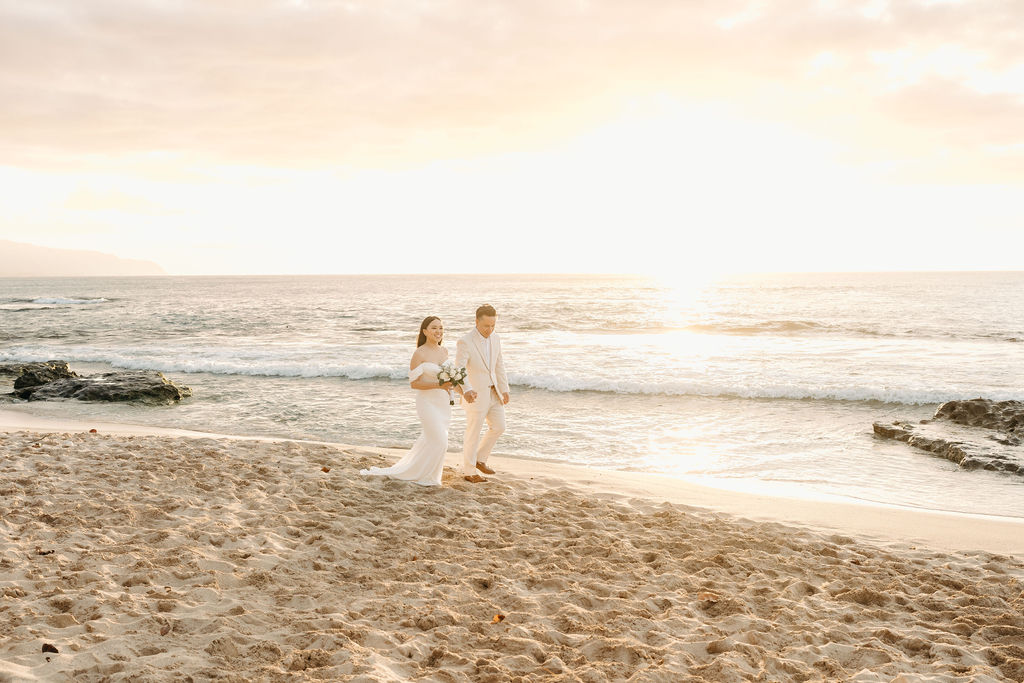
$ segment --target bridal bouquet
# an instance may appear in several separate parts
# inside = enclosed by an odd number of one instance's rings
[[[465,368],[456,368],[451,362],[445,362],[438,373],[438,378],[439,384],[443,384],[449,382],[456,386],[463,384],[466,378],[467,372]]]
[[[467,373],[466,368],[456,368],[451,362],[446,362],[441,365],[441,369],[438,373],[438,380],[441,385],[450,382],[455,386],[459,386],[465,382]],[[454,397],[449,389],[450,405],[454,405]]]

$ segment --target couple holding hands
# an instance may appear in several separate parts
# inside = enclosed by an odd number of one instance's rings
[[[442,321],[435,316],[426,317],[420,326],[417,348],[411,359],[409,377],[411,387],[416,390],[416,408],[422,427],[421,434],[409,452],[394,466],[385,468],[375,467],[360,472],[365,475],[381,475],[429,486],[440,486],[447,445],[451,413],[450,391],[455,391],[461,395],[466,417],[463,458],[463,478],[473,484],[486,481],[479,473],[494,474],[486,462],[497,439],[505,429],[504,407],[509,401],[509,386],[504,366],[499,338],[494,333],[497,313],[491,305],[483,305],[477,309],[475,328],[458,341],[454,367],[466,369],[465,382],[457,385],[437,379],[439,374],[447,376],[449,352],[442,346],[444,330]],[[485,421],[488,429],[481,434]]]

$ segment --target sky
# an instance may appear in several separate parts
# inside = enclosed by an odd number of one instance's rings
[[[1024,269],[1024,3],[1016,0],[349,0],[0,0],[0,239],[152,260],[174,274],[590,272],[636,273],[681,277],[741,271],[922,270]]]

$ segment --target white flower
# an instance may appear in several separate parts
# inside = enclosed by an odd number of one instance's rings
[[[451,382],[456,385],[464,383],[467,373],[465,368],[456,368],[451,361],[447,361],[441,365],[441,369],[438,374],[439,383]]]

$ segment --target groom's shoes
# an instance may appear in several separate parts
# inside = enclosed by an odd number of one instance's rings
[[[473,475],[464,476],[465,480],[472,483],[480,483],[488,481],[483,477],[479,475],[475,474]]]
[[[494,474],[495,472],[493,469],[489,468],[486,464],[478,462],[475,467],[485,474]]]

